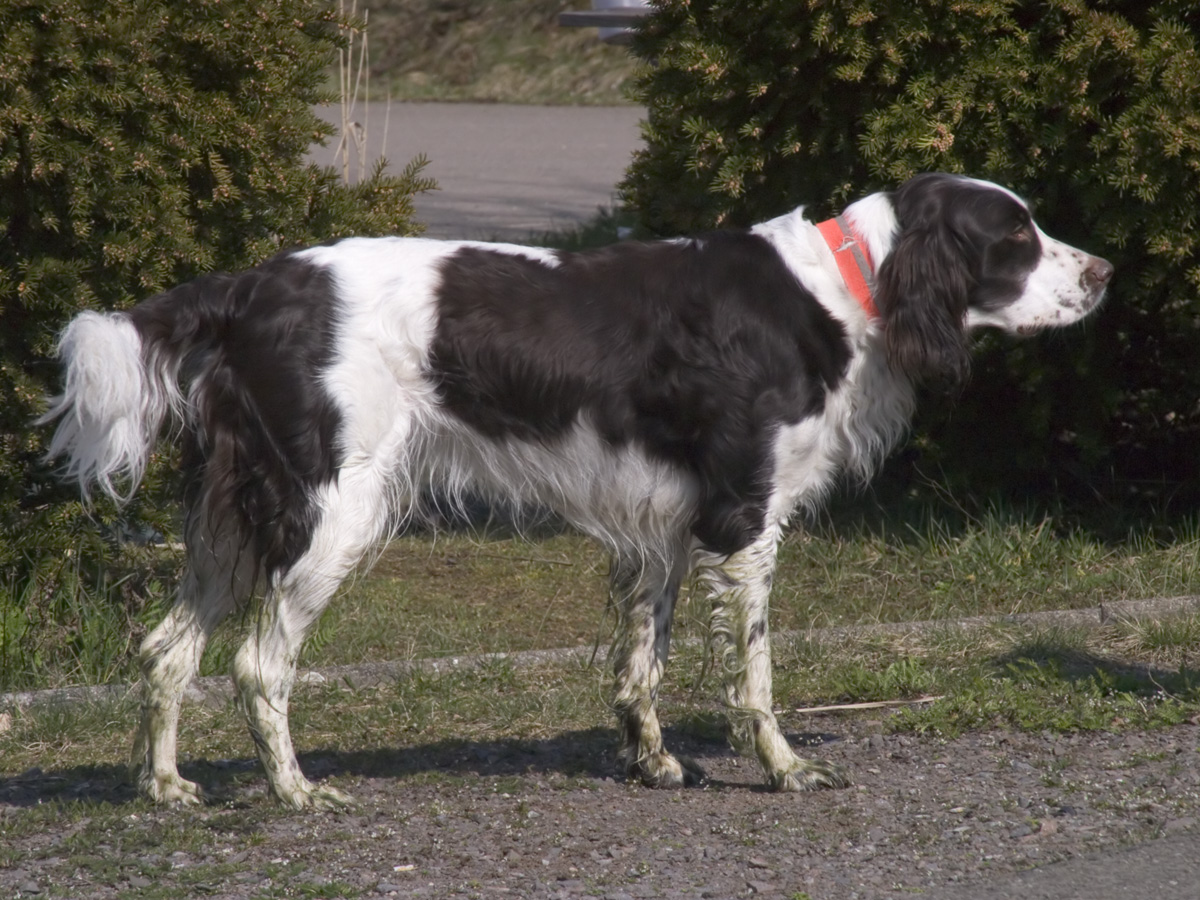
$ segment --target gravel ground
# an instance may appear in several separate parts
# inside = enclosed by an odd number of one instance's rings
[[[153,879],[129,874],[131,860],[99,877],[70,853],[70,832],[18,838],[6,848],[21,868],[0,868],[0,896],[162,896],[157,891],[190,884],[192,894],[232,898],[291,896],[718,898],[749,896],[843,900],[935,894],[960,897],[1011,872],[1165,836],[1193,838],[1200,810],[1200,767],[1195,759],[1200,728],[1194,724],[1156,731],[1070,734],[974,733],[950,741],[884,733],[880,722],[833,715],[790,719],[794,742],[851,768],[856,784],[845,790],[781,796],[761,790],[757,765],[735,757],[720,743],[669,733],[669,744],[702,762],[710,781],[700,789],[664,792],[625,783],[609,774],[612,734],[602,728],[549,741],[492,743],[301,757],[306,770],[316,776],[334,775],[361,803],[345,813],[287,813],[270,806],[253,763],[243,760],[195,764],[185,775],[227,785],[225,794],[203,809],[142,811],[124,818],[118,854],[134,852],[143,870],[165,872]],[[62,797],[62,780],[33,771],[0,785],[0,817],[16,816],[48,796]],[[164,857],[153,849],[165,828],[198,817],[212,837],[203,849]],[[115,773],[102,774],[67,791],[95,803],[122,802],[132,795]]]

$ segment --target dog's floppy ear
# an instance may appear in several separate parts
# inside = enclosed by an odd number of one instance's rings
[[[968,341],[964,322],[972,276],[967,257],[947,229],[936,222],[928,222],[902,231],[893,250],[883,262],[877,275],[877,303],[882,317],[888,360],[892,368],[912,381],[950,392],[966,379],[970,365]]]

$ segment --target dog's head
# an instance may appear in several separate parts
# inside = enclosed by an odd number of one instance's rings
[[[914,381],[952,386],[962,381],[969,371],[969,331],[990,325],[1018,335],[1079,321],[1099,305],[1114,270],[1110,263],[1047,236],[1033,220],[1027,204],[1010,191],[988,182],[948,174],[924,174],[907,181],[891,197],[898,228],[889,252],[878,266],[876,300],[882,317],[890,365]]]

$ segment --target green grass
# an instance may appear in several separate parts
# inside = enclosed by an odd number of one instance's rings
[[[1200,593],[1200,546],[1194,525],[1186,523],[1166,537],[1139,531],[1114,542],[1077,527],[1061,527],[1049,519],[995,512],[952,526],[930,513],[820,523],[811,530],[794,530],[783,540],[772,602],[772,628],[800,632],[823,627],[949,619],[1096,606],[1124,600]],[[509,534],[411,534],[392,541],[372,567],[348,581],[311,637],[301,661],[306,666],[606,644],[612,623],[605,613],[607,557],[594,543],[567,531],[529,539]],[[133,679],[135,638],[162,613],[181,554],[163,550],[154,558],[129,561],[159,574],[139,580],[140,599],[87,598],[72,592],[56,620],[23,595],[0,595],[0,690]],[[1192,664],[1199,631],[1185,622],[1145,622],[1121,637],[1128,652],[1154,651],[1177,665]],[[235,617],[219,631],[203,661],[205,675],[225,672],[253,610]],[[704,599],[685,589],[678,605],[676,634],[683,639],[703,637],[708,609]]]
[[[169,899],[222,891],[237,876],[255,881],[253,897],[370,897],[361,883],[312,880],[311,871],[338,872],[336,856],[322,855],[319,828],[333,832],[356,827],[340,817],[299,817],[313,833],[312,853],[304,859],[239,864],[237,853],[272,840],[298,818],[268,799],[244,723],[234,704],[186,706],[179,738],[182,774],[202,782],[215,802],[186,814],[155,808],[135,796],[124,775],[129,736],[138,712],[135,698],[120,702],[18,711],[0,735],[0,780],[8,797],[27,783],[31,793],[0,818],[0,867],[50,869],[63,873],[50,896],[69,896],[71,872],[85,872],[89,884],[116,886],[126,896]],[[905,633],[798,637],[782,642],[776,655],[776,701],[784,729],[805,732],[813,723],[801,710],[816,703],[911,700],[932,695],[941,699],[889,710],[845,711],[834,715],[876,719],[884,730],[948,738],[972,729],[1088,730],[1115,731],[1167,726],[1200,717],[1200,672],[1160,665],[1156,656],[1179,648],[1140,645],[1131,625],[1072,631],[999,625],[967,631],[948,626]],[[578,662],[518,666],[504,660],[438,675],[418,674],[370,689],[298,684],[291,703],[293,730],[302,764],[309,773],[354,791],[357,778],[384,778],[402,790],[406,786],[472,787],[522,796],[538,758],[553,758],[552,769],[536,772],[537,791],[593,788],[598,771],[606,774],[615,736],[605,698],[607,671]],[[665,728],[719,749],[724,743],[715,683],[699,643],[679,646],[660,695]],[[1200,628],[1200,615],[1176,620],[1183,630]],[[525,821],[519,800],[510,825],[518,829]],[[825,716],[821,730],[845,728]],[[187,865],[176,865],[174,854],[185,854]]]
[[[777,655],[777,696],[786,709],[815,705],[914,700],[933,696],[937,700],[904,706],[886,719],[889,729],[952,737],[968,729],[1007,728],[1040,731],[1100,730],[1173,725],[1194,718],[1200,710],[1200,656],[1185,664],[1171,664],[1152,651],[1133,652],[1127,636],[1137,625],[1121,624],[1092,629],[1033,628],[999,624],[990,627],[966,630],[951,626],[898,634],[848,638],[841,642],[797,640]],[[1200,614],[1179,618],[1191,627],[1200,627]]]
[[[1131,649],[1153,652],[1168,656],[1177,655],[1184,657],[1200,650],[1200,620],[1188,617],[1161,620],[1150,620],[1131,623],[1125,626],[1128,632],[1128,642]]]
[[[375,566],[345,590],[323,624],[331,632],[320,648],[309,650],[304,660],[311,665],[525,650],[592,644],[603,629],[608,562],[601,549],[575,535],[560,535],[534,542],[515,537],[486,538],[457,534],[438,537],[408,536],[395,540]]]
[[[290,714],[299,752],[354,754],[358,765],[372,771],[406,766],[410,775],[424,778],[424,756],[455,755],[470,742],[507,742],[518,745],[556,737],[567,731],[587,732],[609,723],[604,691],[607,679],[600,669],[577,663],[516,668],[503,661],[440,675],[418,674],[388,685],[357,690],[342,687],[302,685],[296,689]],[[47,706],[15,713],[10,729],[0,734],[0,777],[9,777],[35,767],[44,772],[63,772],[63,800],[87,777],[120,780],[127,759],[131,725],[136,719],[136,697],[120,701],[62,707]],[[259,780],[259,772],[220,762],[251,757],[254,753],[240,714],[232,702],[217,706],[189,705],[180,725],[181,759],[203,760],[205,782],[236,781],[244,777]],[[393,759],[406,748],[422,747],[422,752],[402,764]]]
[[[180,555],[139,547],[127,547],[103,560],[96,553],[88,554],[88,563],[79,561],[83,553],[46,553],[41,559],[0,581],[0,692],[77,684],[95,684],[123,680],[131,675],[131,660],[148,625],[162,617],[181,570]]]
[[[941,623],[880,631],[815,631],[815,626],[902,623],[936,617],[1004,614],[1145,597],[1148,585],[1155,594],[1197,593],[1195,529],[1183,528],[1173,543],[1133,535],[1122,543],[998,514],[957,527],[870,525],[793,532],[784,540],[772,614],[777,631],[792,631],[776,650],[776,701],[793,720],[805,706],[941,697],[885,716],[888,728],[951,736],[964,730],[995,727],[1046,730],[1158,727],[1194,718],[1200,712],[1200,614],[1082,629],[1022,626],[1002,621],[965,630],[944,617]],[[553,534],[537,541],[510,535],[423,535],[396,538],[369,572],[347,585],[323,620],[301,663],[307,666],[606,643],[604,586],[607,563],[602,551],[574,533]],[[608,728],[605,667],[576,662],[520,666],[498,660],[473,669],[414,675],[397,683],[355,692],[330,686],[299,686],[292,711],[303,752],[376,754],[394,767],[396,748],[422,748],[407,756],[414,778],[431,776],[411,760],[469,745],[555,739],[565,734],[593,735]],[[120,781],[135,715],[135,700],[94,706],[50,707],[14,714],[0,734],[0,776],[10,777],[32,767],[63,774],[61,801],[70,803],[72,784]],[[663,696],[669,722],[705,740],[721,740],[720,712],[713,675],[704,662],[703,599],[685,591],[679,606],[678,637]],[[182,723],[183,757],[204,762],[205,781],[212,763],[253,755],[237,710],[232,705],[190,707]],[[221,671],[241,634],[231,622],[206,656],[205,671]],[[215,769],[217,780],[257,779],[246,765]]]
[[[772,628],[800,632],[820,627],[935,620],[1089,607],[1126,600],[1200,593],[1200,545],[1189,525],[1170,543],[1135,535],[1120,543],[1107,543],[1078,529],[1057,530],[1051,522],[996,513],[954,529],[927,515],[919,527],[889,521],[791,532],[783,541],[772,600]],[[539,540],[454,534],[431,540],[420,534],[394,540],[374,568],[361,576],[336,600],[304,662],[308,665],[345,664],[375,659],[535,649],[606,643],[611,622],[605,615],[607,557],[595,544],[571,532]],[[703,638],[708,610],[704,598],[684,590],[677,611],[677,637]],[[1142,625],[1143,641],[1180,652],[1194,646],[1184,625]]]
[[[1200,542],[1193,522],[1185,523],[1164,539],[1145,530],[1114,541],[1078,526],[1061,526],[1051,519],[996,510],[952,527],[943,513],[928,510],[903,517],[858,520],[817,529],[814,534],[793,534],[783,545],[780,559],[781,577],[772,601],[797,626],[877,621],[883,622],[1013,613],[1094,606],[1115,601],[1199,593],[1200,584]]]

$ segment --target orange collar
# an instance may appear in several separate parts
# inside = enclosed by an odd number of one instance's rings
[[[816,225],[833,254],[847,288],[858,301],[869,319],[878,317],[878,311],[872,296],[872,287],[874,268],[867,245],[844,217],[840,215],[832,219],[821,222]]]

